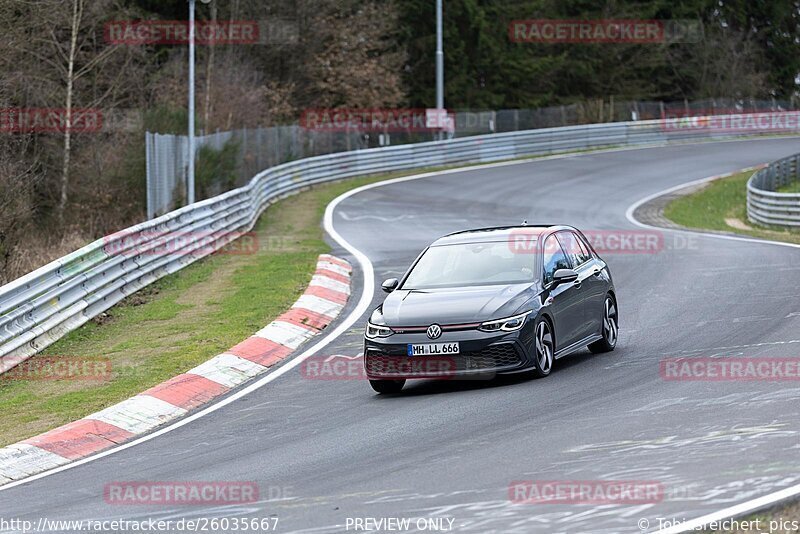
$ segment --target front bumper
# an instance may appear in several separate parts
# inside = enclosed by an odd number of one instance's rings
[[[372,380],[385,379],[418,379],[423,378],[446,379],[476,377],[487,378],[500,373],[511,373],[523,371],[533,367],[533,359],[529,352],[533,339],[533,322],[529,321],[521,330],[513,332],[486,333],[475,329],[445,332],[435,340],[429,339],[424,332],[397,334],[385,338],[365,339],[364,352],[364,364],[367,377]],[[456,355],[422,356],[408,356],[408,344],[446,343],[459,342],[460,353]]]

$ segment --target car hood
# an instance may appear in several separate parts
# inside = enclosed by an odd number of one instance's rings
[[[444,324],[456,324],[480,322],[512,315],[516,312],[531,298],[535,295],[535,287],[530,284],[479,286],[417,290],[396,290],[387,297],[382,306],[383,318],[387,326],[425,326],[433,323]]]

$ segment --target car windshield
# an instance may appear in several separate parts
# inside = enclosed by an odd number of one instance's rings
[[[448,287],[521,283],[530,283],[534,280],[533,255],[513,252],[507,241],[499,242],[443,245],[430,247],[415,265],[401,289],[428,289]]]

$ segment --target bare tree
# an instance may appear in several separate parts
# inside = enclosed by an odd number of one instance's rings
[[[115,0],[40,0],[36,2],[25,0],[9,0],[9,17],[0,22],[0,30],[8,29],[12,31],[2,45],[8,55],[0,60],[0,66],[16,73],[16,87],[10,98],[21,106],[61,108],[64,119],[61,154],[58,176],[56,211],[59,221],[63,222],[70,191],[70,169],[75,149],[75,109],[79,107],[90,109],[112,109],[129,96],[131,83],[135,78],[129,67],[136,58],[143,58],[144,52],[136,47],[113,45],[104,41],[103,24],[114,15],[126,12]],[[14,32],[13,28],[24,28],[25,32]]]
[[[216,46],[212,39],[208,44],[208,50],[206,60],[205,87],[204,103],[203,124],[204,128],[209,129],[209,117],[211,105],[211,87],[213,76],[213,67],[215,59],[215,52]],[[217,19],[217,2],[212,2],[210,6],[210,20],[215,23]]]
[[[405,59],[404,51],[397,47],[393,34],[398,29],[398,12],[394,2],[363,1],[340,1],[328,4],[322,9],[318,6],[318,15],[310,20],[314,29],[309,33],[305,42],[308,65],[309,93],[317,106],[368,107],[387,107],[396,106],[404,100],[405,96],[402,86],[401,75]]]
[[[718,97],[741,98],[765,95],[768,84],[768,73],[760,68],[766,63],[757,44],[752,37],[742,32],[727,28],[716,28],[709,32],[706,39],[696,48],[699,75],[697,91],[699,97]]]
[[[0,285],[4,284],[32,269],[35,265],[20,264],[18,249],[24,242],[25,236],[30,233],[34,225],[35,205],[34,188],[38,179],[36,158],[24,155],[29,147],[30,140],[26,138],[5,138],[0,141]]]
[[[75,75],[75,63],[78,41],[78,36],[83,16],[84,0],[73,0],[71,29],[67,53],[65,59],[67,66],[65,108],[66,121],[64,135],[64,141],[63,162],[60,181],[60,192],[58,208],[58,220],[63,224],[63,216],[67,201],[68,189],[69,167],[71,152],[72,114],[72,106]],[[54,46],[58,47],[60,43],[53,41]]]

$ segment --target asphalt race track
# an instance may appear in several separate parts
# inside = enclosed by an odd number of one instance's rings
[[[635,254],[606,254],[618,288],[621,338],[615,352],[597,356],[585,351],[557,362],[551,376],[543,380],[517,379],[459,382],[412,381],[399,396],[376,396],[363,380],[309,380],[297,368],[255,392],[172,432],[110,456],[0,492],[0,517],[70,519],[233,517],[279,517],[278,532],[344,532],[347,518],[420,517],[453,518],[452,532],[639,533],[639,519],[648,519],[652,531],[662,518],[690,519],[800,482],[800,382],[709,382],[665,381],[658,372],[661,358],[684,356],[800,357],[800,249],[695,235],[665,233],[661,250]],[[798,139],[770,139],[595,153],[453,173],[369,189],[342,201],[334,215],[335,230],[373,261],[376,281],[400,275],[423,247],[437,236],[463,228],[521,223],[566,223],[588,230],[633,230],[625,211],[639,199],[678,184],[800,153]],[[263,502],[245,506],[205,508],[109,505],[102,494],[106,482],[127,481],[257,481]],[[666,490],[663,502],[637,505],[519,504],[509,501],[509,483],[519,480],[607,480],[658,480]],[[358,355],[364,319],[325,349],[325,354]],[[358,285],[347,309],[352,309],[361,289]],[[377,290],[374,305],[384,296]]]

